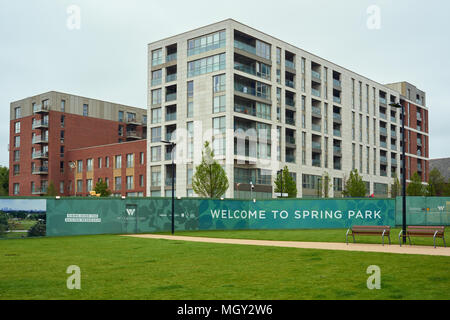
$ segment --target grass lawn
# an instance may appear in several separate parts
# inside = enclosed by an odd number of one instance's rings
[[[345,243],[347,230],[345,229],[332,229],[330,230],[256,230],[234,231],[208,231],[186,232],[177,232],[176,235],[183,236],[214,238],[237,239],[265,240],[282,241],[318,242],[328,242]],[[356,243],[381,244],[381,236],[356,236]],[[427,238],[411,237],[412,245],[418,245],[433,246],[433,238]],[[399,244],[398,238],[401,228],[393,228],[391,231],[391,240],[392,244]],[[450,246],[450,228],[446,228],[445,237],[447,245]],[[437,239],[437,245],[443,247],[444,245],[442,239]],[[354,241],[350,235],[349,242]],[[387,236],[385,240],[388,244]]]
[[[35,220],[18,220],[20,221],[9,220],[8,222],[11,230],[28,230],[36,224],[38,222]]]
[[[207,299],[260,299],[264,300],[293,299],[450,299],[450,257],[440,257],[310,250],[199,243],[131,238],[116,236],[87,236],[83,237],[47,238],[0,241],[0,299],[144,299],[153,300],[172,299],[176,300]],[[66,287],[66,268],[74,264],[81,268],[81,290],[70,291]],[[369,291],[366,285],[367,277],[366,271],[371,264],[381,267],[381,290]],[[294,240],[290,232],[285,237]]]

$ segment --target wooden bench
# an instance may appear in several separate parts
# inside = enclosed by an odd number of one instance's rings
[[[445,227],[443,226],[409,226],[408,228],[407,226],[406,236],[408,237],[410,245],[412,245],[411,238],[412,237],[433,237],[434,242],[434,246],[436,249],[436,238],[442,238],[443,240],[444,245],[446,248],[445,237]],[[403,230],[402,230],[399,235],[399,239],[400,245],[401,247],[402,243],[401,239],[403,234]]]
[[[387,236],[389,240],[389,244],[391,244],[390,233],[391,226],[353,226],[352,228],[347,231],[346,240],[347,246],[348,244],[348,237],[350,234],[353,238],[353,242],[356,243],[355,239],[355,235],[381,236],[383,245],[383,247],[385,242],[383,237]]]

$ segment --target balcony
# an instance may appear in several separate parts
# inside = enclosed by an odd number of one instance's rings
[[[166,122],[172,121],[176,121],[177,119],[177,113],[167,113],[165,118],[166,120]]]
[[[387,149],[387,142],[384,142],[380,141],[380,147],[383,148]]]
[[[312,162],[312,166],[316,167],[320,167],[321,165],[321,160],[319,159],[314,159],[313,157]]]
[[[48,175],[49,171],[48,167],[43,167],[43,166],[41,167],[33,168],[32,173],[34,175]]]
[[[296,144],[296,140],[295,137],[291,136],[286,136],[286,143],[289,144],[294,145]]]
[[[341,98],[339,97],[333,96],[333,100],[336,104],[337,103],[341,104]]]
[[[37,129],[48,128],[49,124],[48,121],[42,120],[38,120],[33,123],[32,128],[33,130]]]
[[[153,79],[151,80],[151,84],[152,88],[154,86],[158,86],[162,84],[162,79],[160,78],[158,79]]]
[[[422,121],[422,117],[420,113],[418,113],[417,116],[417,121]]]
[[[167,55],[166,59],[166,63],[177,60],[177,53],[174,53]]]
[[[397,138],[397,134],[396,131],[391,130],[391,137],[396,139]]]
[[[288,68],[292,70],[295,70],[296,69],[295,64],[293,61],[285,60],[285,64],[286,68]]]
[[[49,112],[49,108],[50,109],[48,105],[35,105],[33,109],[33,111],[35,114],[44,113],[45,113],[45,114]]]
[[[167,187],[171,187],[172,185],[172,177],[166,177],[165,182],[165,186]],[[174,184],[176,188],[176,176],[174,179]]]
[[[178,80],[177,79],[177,73],[172,74],[168,75],[166,77],[166,82],[170,82]]]
[[[333,166],[335,170],[340,170],[342,169],[342,165],[341,162],[334,162]]]
[[[322,151],[321,143],[319,142],[314,142],[313,140],[312,144],[312,148],[313,152],[317,153],[321,153]]]
[[[312,80],[316,80],[315,81],[320,83],[321,81],[321,75],[320,73],[313,70],[311,72]]]
[[[267,93],[257,91],[254,88],[235,82],[235,91],[236,91],[249,95],[262,98],[266,100],[271,100],[270,91]]]
[[[396,123],[397,122],[396,117],[391,116],[391,121],[392,123]]]
[[[387,105],[387,102],[386,98],[380,97],[379,96],[379,100],[380,104]]]
[[[387,177],[387,171],[385,170],[380,170],[380,176]]]
[[[176,139],[176,133],[174,132],[170,132],[172,133],[167,133],[166,136],[166,141],[170,141],[169,142],[177,140]]]
[[[296,162],[295,155],[286,154],[286,162],[289,163],[294,163]]]
[[[333,113],[333,119],[338,121],[342,121],[342,117],[341,114],[335,113]]]
[[[312,114],[320,117],[322,116],[321,111],[322,110],[318,107],[316,107],[312,106]]]
[[[166,95],[166,102],[175,101],[177,98],[177,93],[175,92],[176,93],[171,93]]]
[[[171,161],[173,156],[173,152],[166,152],[165,155],[165,160],[167,161]],[[175,161],[175,156],[174,159]]]
[[[385,135],[383,136],[387,136],[387,128],[380,127],[380,134]]]
[[[340,89],[342,86],[341,81],[336,79],[333,79],[333,83],[334,87]]]
[[[391,159],[391,164],[393,167],[397,167],[398,163],[396,159],[392,158]]]
[[[313,124],[312,125],[312,130],[317,132],[321,132],[321,125]]]
[[[140,125],[142,124],[138,121],[136,116],[129,116],[131,117],[127,117],[126,122],[127,124],[134,125]]]
[[[385,120],[387,120],[387,116],[386,113],[383,113],[381,112],[379,113],[380,117],[381,118]]]
[[[420,139],[417,140],[417,145],[418,147],[422,147],[422,140]]]
[[[312,87],[311,91],[312,95],[313,95],[320,98],[321,97],[321,93],[320,90],[314,89]]]
[[[340,130],[338,130],[334,129],[333,131],[333,135],[337,137],[342,137],[342,134]]]
[[[48,144],[48,137],[36,136],[32,139],[32,144]]]
[[[234,47],[237,49],[242,50],[249,53],[253,55],[257,55],[256,52],[256,48],[252,46],[242,42],[238,40],[234,40]]]
[[[142,138],[141,134],[136,131],[127,131],[126,133],[126,137],[129,139],[134,139],[138,140],[142,139]]]
[[[285,121],[287,125],[288,124],[294,126],[295,126],[295,120],[294,118],[286,117]]]
[[[49,152],[34,152],[32,155],[32,159],[35,160],[44,159],[48,159],[49,154],[47,153]]]
[[[341,156],[342,154],[342,148],[338,146],[334,146],[333,149],[334,155],[336,155]]]
[[[289,88],[294,88],[295,90],[295,82],[291,80],[285,79],[285,82],[286,86],[291,87]]]
[[[285,99],[286,106],[287,105],[295,108],[295,100],[291,98],[287,97]]]
[[[388,161],[387,163],[387,157],[385,156],[380,156],[380,163],[386,165],[387,165]]]
[[[36,188],[32,189],[31,193],[33,194],[31,195],[46,195],[48,191],[47,187],[42,187],[40,188]]]

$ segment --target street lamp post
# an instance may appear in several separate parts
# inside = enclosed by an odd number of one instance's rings
[[[74,171],[76,167],[76,163],[74,162],[69,162],[69,166],[70,168],[74,173],[74,179],[73,183],[74,189],[74,197],[76,197],[76,186],[75,175],[75,171]]]
[[[389,105],[396,108],[400,108],[402,111],[402,167],[403,175],[402,173],[403,195],[403,212],[402,214],[403,224],[402,228],[403,232],[403,243],[405,244],[407,243],[407,239],[406,232],[407,226],[406,203],[407,205],[406,196],[406,157],[405,134],[405,106],[403,105],[401,100],[400,99],[400,103],[393,103]]]
[[[283,195],[283,190],[284,192],[283,187],[283,170],[281,170],[276,173],[279,175],[281,175],[281,198],[285,197]]]
[[[175,205],[174,207],[175,201],[175,173],[174,156],[174,152],[176,145],[176,143],[162,140],[161,142],[168,145],[171,145],[172,149],[171,151],[172,165],[172,235],[174,235],[175,231],[175,223],[174,219],[175,215],[174,210],[175,212]]]

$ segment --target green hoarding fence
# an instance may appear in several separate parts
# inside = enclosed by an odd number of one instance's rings
[[[406,221],[407,225],[426,226],[450,226],[450,197],[407,197],[407,216]],[[401,196],[396,199],[396,225],[400,227],[403,223],[403,200]]]
[[[360,199],[330,200],[263,200],[259,201],[225,200],[183,199],[175,201],[175,231],[213,230],[281,229],[314,229],[347,228],[353,225],[395,225],[395,200],[378,200]],[[167,232],[171,231],[171,198],[165,199],[97,199],[93,200],[69,199],[59,200],[47,199],[47,236],[54,236],[104,234],[122,234]]]

